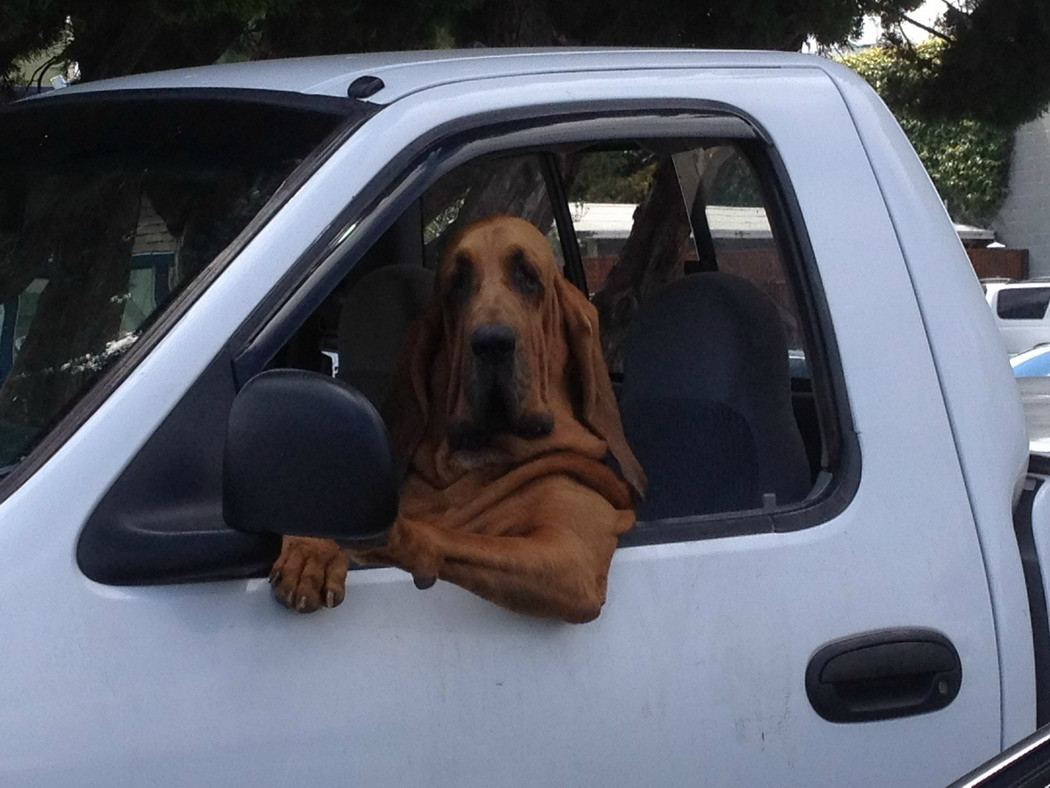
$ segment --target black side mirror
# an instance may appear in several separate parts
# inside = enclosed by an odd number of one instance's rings
[[[251,379],[236,396],[229,417],[223,467],[223,514],[226,524],[238,531],[321,537],[362,545],[380,543],[395,520],[398,504],[397,485],[389,437],[380,416],[366,398],[350,386],[332,378],[301,370],[282,369],[265,372]]]

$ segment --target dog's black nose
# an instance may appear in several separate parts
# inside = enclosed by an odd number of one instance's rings
[[[498,361],[513,353],[515,346],[515,335],[513,330],[504,323],[488,323],[480,326],[470,334],[470,343],[473,351],[478,358],[489,361]]]

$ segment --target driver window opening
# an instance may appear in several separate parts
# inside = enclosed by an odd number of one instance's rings
[[[274,365],[307,368],[337,376],[360,389],[382,412],[408,328],[429,299],[441,250],[459,228],[494,212],[525,217],[544,232],[567,276],[573,277],[565,257],[578,254],[585,277],[575,284],[586,291],[600,314],[602,344],[628,440],[650,479],[650,490],[638,513],[642,525],[673,519],[772,509],[805,501],[829,462],[807,354],[810,336],[781,238],[753,154],[734,142],[689,140],[645,144],[598,144],[567,154],[534,152],[475,160],[444,175],[395,220],[274,360]],[[569,218],[579,247],[566,249],[557,216]],[[562,182],[552,191],[549,172],[555,171]]]

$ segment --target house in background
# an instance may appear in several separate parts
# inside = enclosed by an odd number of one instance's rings
[[[1038,119],[1022,126],[1015,132],[1015,145],[1011,164],[1008,196],[993,225],[999,241],[1007,246],[1028,250],[1028,276],[1033,277],[1050,277],[1050,111]]]
[[[728,270],[747,269],[749,279],[767,284],[771,291],[782,290],[787,284],[766,279],[756,269],[769,271],[771,275],[783,268],[776,260],[771,228],[764,208],[760,206],[740,206],[708,205],[706,214],[711,236],[719,255],[720,266]],[[574,224],[589,288],[592,293],[600,289],[632,230],[635,204],[580,202],[572,205]],[[999,278],[1024,279],[1029,277],[1026,249],[1022,248],[1004,248],[996,243],[996,234],[990,229],[957,223],[954,227],[979,278]],[[770,292],[777,299],[778,293]]]

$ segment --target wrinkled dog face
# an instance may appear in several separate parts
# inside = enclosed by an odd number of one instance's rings
[[[492,436],[506,432],[526,439],[549,435],[554,423],[548,403],[552,363],[564,365],[564,350],[552,346],[552,338],[561,338],[554,277],[561,276],[546,239],[532,224],[518,218],[496,216],[471,225],[450,242],[438,271],[438,285],[450,361],[459,388],[450,396],[449,441],[453,450],[480,450]]]

